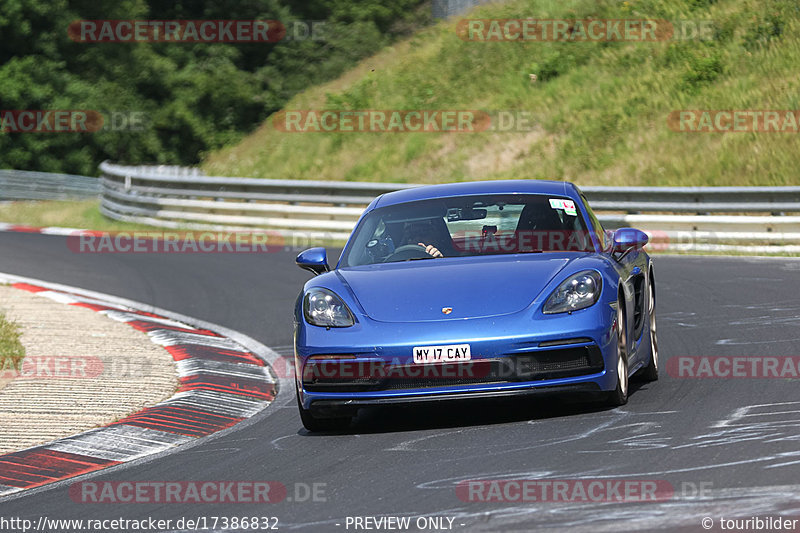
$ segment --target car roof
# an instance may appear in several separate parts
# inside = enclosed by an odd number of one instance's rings
[[[488,194],[540,194],[558,196],[564,196],[578,200],[578,190],[572,183],[564,181],[524,179],[518,180],[502,180],[467,182],[422,186],[399,190],[384,194],[377,199],[371,207],[376,208],[402,203],[429,199]]]

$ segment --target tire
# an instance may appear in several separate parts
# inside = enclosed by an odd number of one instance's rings
[[[617,308],[617,360],[615,365],[617,377],[617,383],[615,389],[607,394],[606,401],[607,405],[615,407],[621,406],[626,404],[628,400],[629,383],[628,374],[627,337],[626,338],[625,316],[623,310],[624,300],[618,301]]]
[[[300,399],[299,392],[296,390],[297,405],[302,423],[306,430],[313,432],[338,431],[348,428],[352,420],[352,417],[322,418],[317,418],[313,416],[310,410],[303,408]]]
[[[659,376],[659,360],[657,336],[656,326],[655,305],[655,290],[652,281],[649,285],[648,314],[648,319],[650,334],[650,356],[648,366],[644,368],[640,371],[639,376],[643,381],[650,382],[658,380]]]

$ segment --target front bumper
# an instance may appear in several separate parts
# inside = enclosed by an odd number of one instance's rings
[[[582,383],[554,385],[547,386],[543,385],[518,389],[495,389],[465,392],[452,392],[421,395],[416,394],[384,396],[375,398],[363,397],[344,399],[322,399],[312,400],[309,407],[315,415],[321,417],[332,417],[341,416],[343,412],[353,414],[358,408],[387,405],[433,403],[444,401],[459,401],[523,397],[559,394],[586,394],[597,393],[601,391],[600,387],[594,382],[583,382]]]
[[[595,306],[567,315],[542,315],[534,321],[530,315],[519,314],[496,318],[420,323],[383,323],[362,319],[355,327],[328,330],[298,323],[295,339],[295,367],[301,404],[306,409],[319,412],[376,405],[563,392],[595,392],[612,390],[616,385],[616,340],[613,308],[598,302]],[[472,358],[469,362],[440,365],[421,365],[413,363],[412,347],[470,343]],[[317,372],[314,367],[327,364],[327,371]],[[347,372],[329,372],[343,364]]]

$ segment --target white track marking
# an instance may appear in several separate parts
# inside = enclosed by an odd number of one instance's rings
[[[189,450],[203,443],[212,441],[237,430],[252,425],[270,414],[263,412],[277,402],[281,405],[294,400],[289,379],[282,379],[274,401],[259,401],[257,410],[244,408],[248,398],[237,398],[234,402],[228,401],[224,408],[254,414],[235,425],[200,438],[124,424],[99,428],[71,437],[43,445],[47,449],[67,451],[82,455],[122,461],[112,469],[118,472],[175,452],[179,446],[182,451]],[[181,339],[188,343],[208,345],[216,341],[227,341],[222,348],[249,352],[271,365],[282,359],[277,353],[246,335],[220,325],[139,302],[76,287],[0,272],[0,283],[23,283],[49,289],[35,293],[68,304],[84,302],[116,308],[117,318],[127,313],[135,315],[140,311],[163,316],[172,325],[212,331],[224,336],[224,339],[208,335],[183,333]],[[68,486],[74,478],[66,478],[38,487],[23,489],[0,484],[0,496],[7,497],[4,501]],[[183,401],[185,406],[198,408],[210,398],[208,394],[197,395],[202,391],[187,391],[176,396],[176,405]],[[269,367],[243,363],[232,365],[250,377],[256,377],[243,368],[256,369],[262,382],[276,383]],[[166,330],[158,330],[163,333],[159,337],[170,345],[177,344],[177,336]],[[105,469],[81,475],[85,479],[100,475]],[[141,316],[141,320],[155,321],[153,317]]]
[[[160,324],[164,325],[189,329],[196,329],[194,327],[184,323],[165,318],[161,318],[138,314],[133,312],[127,312],[111,310],[104,310],[99,312],[114,320],[125,323],[133,321],[143,321]]]
[[[23,489],[15,487],[4,485],[0,485],[0,496],[3,496],[11,494],[22,491]],[[2,228],[0,228],[0,231],[2,231]]]
[[[47,449],[115,461],[128,461],[155,453],[195,440],[196,438],[182,435],[135,426],[123,425],[117,425],[96,429],[76,436],[63,439],[45,446]]]
[[[156,406],[171,406],[193,408],[226,416],[242,418],[248,418],[262,410],[268,402],[235,394],[212,391],[186,391],[177,394],[169,399],[161,402]]]
[[[193,344],[216,347],[217,348],[238,351],[247,351],[243,346],[230,339],[192,333],[180,332],[169,330],[155,330],[147,333],[153,342],[162,346],[171,346],[187,344]]]
[[[57,291],[48,290],[35,293],[38,296],[45,297],[60,303],[67,304],[86,303],[109,307],[116,307],[121,310],[130,310],[130,309],[99,299],[89,298]]]
[[[73,235],[79,235],[87,233],[92,234],[84,229],[71,228],[57,227],[45,227],[40,229],[40,234],[68,236]]]
[[[184,359],[177,362],[177,370],[180,377],[185,377],[200,374],[211,374],[235,377],[254,379],[271,383],[275,383],[269,371],[268,367],[249,364],[241,364],[199,359]]]

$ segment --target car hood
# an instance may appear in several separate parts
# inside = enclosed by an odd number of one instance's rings
[[[542,290],[569,262],[568,258],[543,254],[532,254],[525,256],[476,258],[436,259],[345,268],[335,271],[340,279],[349,289],[369,317],[375,320],[389,322],[437,321],[488,317],[518,312],[528,307]],[[449,314],[443,313],[443,308],[453,308]]]

